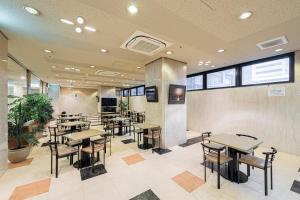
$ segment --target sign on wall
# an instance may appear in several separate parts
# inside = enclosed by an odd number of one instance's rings
[[[285,96],[285,87],[269,87],[268,90],[268,96]]]

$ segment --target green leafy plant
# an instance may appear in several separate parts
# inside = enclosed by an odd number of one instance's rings
[[[128,108],[128,102],[120,100],[119,103],[119,105],[118,105],[121,111],[122,112],[126,111]]]
[[[23,97],[26,99],[26,109],[28,113],[31,120],[34,120],[38,122],[39,124],[39,130],[43,130],[46,124],[53,118],[52,115],[54,111],[51,102],[52,99],[47,96],[47,95],[35,93],[36,94],[30,94]]]
[[[9,101],[12,103],[9,103],[8,124],[8,137],[9,143],[14,143],[13,148],[14,149],[20,149],[28,145],[28,144],[33,146],[37,144],[38,144],[38,142],[35,136],[34,132],[27,132],[24,127],[24,125],[28,120],[29,117],[27,112],[25,108],[26,101],[25,98],[21,97],[9,96]]]

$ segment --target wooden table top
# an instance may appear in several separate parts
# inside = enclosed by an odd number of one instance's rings
[[[102,117],[113,117],[120,116],[120,114],[103,114]]]
[[[91,122],[83,121],[71,121],[73,122],[69,122],[61,123],[61,126],[70,127],[74,126],[87,124]]]
[[[231,148],[235,149],[242,152],[247,152],[263,143],[263,142],[259,140],[255,140],[251,138],[239,136],[231,134],[218,134],[214,135],[210,136],[212,137],[208,137],[204,140],[206,140],[224,145]]]
[[[159,125],[150,123],[143,123],[139,124],[136,124],[135,126],[141,129],[148,129],[160,127]]]
[[[82,140],[90,138],[96,136],[100,136],[100,135],[105,133],[105,131],[104,130],[100,130],[90,129],[88,130],[82,131],[80,132],[76,132],[69,135],[66,135],[65,137],[71,140]]]
[[[115,121],[123,121],[128,120],[131,118],[123,117],[117,117],[110,120]]]

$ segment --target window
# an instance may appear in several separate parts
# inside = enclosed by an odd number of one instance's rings
[[[199,90],[203,89],[203,75],[195,75],[197,76],[188,77],[187,80],[187,89],[188,91],[193,90]]]
[[[137,88],[137,94],[138,96],[142,96],[145,95],[145,87],[143,86],[141,86]]]
[[[129,95],[129,90],[127,89],[123,89],[123,97],[128,97]]]
[[[236,85],[236,72],[235,68],[230,69],[226,70],[210,73],[207,74],[207,87],[208,89],[215,88],[232,87]]]
[[[265,62],[263,62],[242,67],[242,85],[251,85],[268,83],[285,82],[289,81],[290,79],[290,58],[288,57],[284,58]]]
[[[136,88],[131,88],[130,91],[130,95],[132,96],[136,96],[137,95],[137,91]]]

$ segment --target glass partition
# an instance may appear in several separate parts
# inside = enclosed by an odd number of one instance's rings
[[[24,95],[26,95],[27,91],[26,82],[26,70],[15,63],[13,61],[9,60],[8,63],[8,95],[18,96],[20,97]]]

